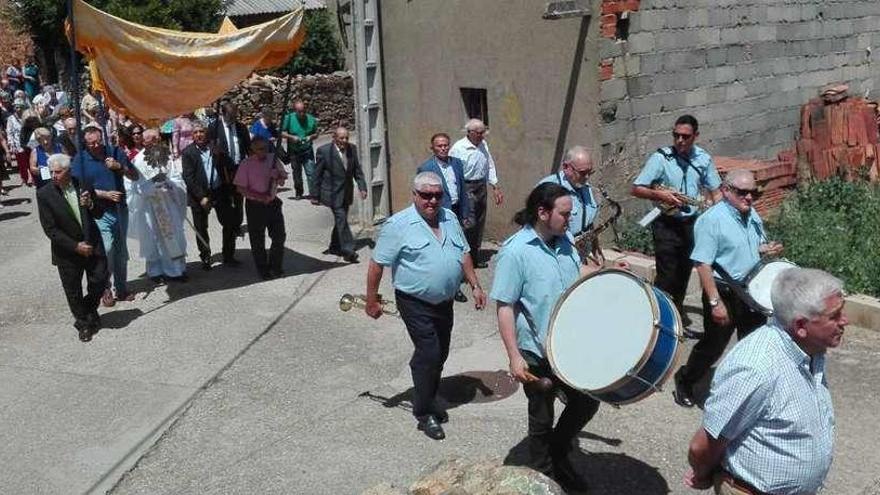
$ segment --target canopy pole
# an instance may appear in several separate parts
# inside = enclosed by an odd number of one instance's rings
[[[77,67],[76,46],[76,28],[73,4],[73,0],[67,0],[67,11],[70,28],[70,36],[69,40],[70,46],[70,63],[72,102],[74,108],[77,132],[75,145],[78,151],[82,147],[83,139],[82,116],[81,112],[79,76]]]

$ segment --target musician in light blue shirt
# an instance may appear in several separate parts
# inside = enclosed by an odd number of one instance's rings
[[[759,195],[752,171],[735,169],[726,175],[722,189],[723,200],[702,214],[694,226],[695,245],[690,257],[697,267],[703,291],[704,334],[694,347],[687,362],[675,375],[675,402],[684,407],[694,406],[693,388],[708,372],[711,366],[723,353],[735,328],[740,340],[765,322],[765,316],[738,297],[735,290],[720,274],[719,270],[726,272],[731,278],[730,282],[739,284],[760,261],[762,255],[777,256],[782,252],[782,244],[767,242],[762,221],[751,204]]]
[[[413,414],[418,421],[418,428],[431,438],[438,440],[446,437],[441,424],[449,417],[435,402],[443,367],[449,351],[453,318],[453,298],[464,275],[472,289],[476,309],[482,309],[487,301],[473,267],[467,241],[454,213],[440,205],[444,194],[441,178],[433,172],[423,172],[416,175],[413,181],[413,205],[397,213],[387,220],[381,231],[368,270],[365,312],[371,317],[378,318],[383,313],[378,293],[384,267],[391,267],[397,307],[415,348],[410,364],[414,385]]]
[[[568,457],[575,436],[595,414],[599,406],[597,401],[562,382],[551,370],[544,348],[551,312],[558,299],[580,276],[582,268],[568,225],[572,210],[572,201],[568,190],[559,184],[550,182],[540,184],[530,193],[525,208],[516,214],[515,220],[522,228],[505,241],[499,253],[491,295],[496,300],[499,330],[509,361],[509,369],[514,378],[522,383],[528,402],[529,466],[556,479],[564,488],[576,491],[585,490],[586,482],[574,468]],[[566,406],[554,428],[554,404],[557,390],[566,395]]]
[[[706,403],[702,427],[694,435],[689,448],[689,462],[692,468],[685,476],[685,483],[695,489],[707,489],[714,484],[718,493],[768,493],[776,495],[813,494],[820,490],[832,463],[835,425],[833,408],[825,374],[825,358],[827,349],[839,346],[848,321],[843,309],[845,303],[841,281],[821,270],[792,268],[782,272],[774,282],[771,292],[775,321],[759,329],[736,346],[719,366],[713,379],[709,398]]]
[[[575,236],[592,229],[594,221],[599,209],[599,204],[591,186],[587,181],[594,170],[594,161],[589,150],[581,146],[574,146],[567,151],[563,160],[559,171],[542,179],[539,183],[556,183],[568,190],[573,204],[568,229],[571,234]]]

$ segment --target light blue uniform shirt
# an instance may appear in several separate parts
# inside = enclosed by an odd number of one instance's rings
[[[697,220],[694,227],[694,247],[690,258],[695,262],[711,265],[716,262],[735,280],[742,281],[760,261],[759,246],[767,240],[762,221],[756,211],[752,208],[745,223],[740,212],[724,199],[705,211]],[[721,278],[716,272],[715,277]]]
[[[416,206],[412,205],[388,218],[381,231],[374,250],[372,260],[383,266],[391,266],[394,288],[431,304],[437,304],[452,299],[459,287],[463,276],[463,255],[469,252],[469,246],[454,213],[450,210],[443,208],[438,212],[439,225],[441,230],[441,240],[436,237],[427,223],[416,210]]]
[[[589,229],[596,217],[599,207],[598,203],[591,187],[587,184],[579,188],[572,186],[565,176],[563,171],[560,170],[557,174],[550,175],[542,179],[538,184],[547,183],[555,183],[560,185],[569,191],[573,204],[568,228],[572,235],[575,236]]]
[[[499,253],[490,298],[508,304],[515,305],[517,346],[522,349],[543,357],[550,316],[559,297],[578,279],[580,271],[580,260],[573,246],[573,239],[570,233],[556,239],[555,246],[551,247],[544,242],[532,227],[526,226],[505,241]],[[519,305],[520,303],[532,318],[535,328],[531,329]]]
[[[801,350],[784,330],[774,325],[765,325],[736,345],[719,366],[712,381],[710,395],[705,405],[703,427],[715,440],[722,436],[729,441],[721,463],[726,471],[761,491],[780,495],[813,494],[821,487],[833,461],[834,412],[825,376],[825,354],[820,354],[812,358]]]
[[[669,187],[678,191],[693,199],[697,200],[701,198],[700,186],[712,191],[717,190],[721,184],[721,180],[711,157],[706,151],[693,145],[689,164],[687,160],[671,156],[673,148],[667,147],[661,148],[666,155],[658,151],[651,155],[640,173],[633,182],[634,185],[649,187],[659,184]],[[690,216],[696,214],[696,210],[692,208],[684,208],[675,216]]]

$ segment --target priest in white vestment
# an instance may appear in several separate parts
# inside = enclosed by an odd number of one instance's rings
[[[128,237],[138,239],[140,246],[140,256],[146,260],[147,275],[157,283],[165,280],[186,281],[185,265],[186,243],[184,228],[186,209],[186,190],[179,163],[172,160],[169,150],[160,141],[159,130],[148,129],[143,132],[144,149],[137,154],[133,161],[133,165],[139,173],[136,181],[125,180],[129,215]]]

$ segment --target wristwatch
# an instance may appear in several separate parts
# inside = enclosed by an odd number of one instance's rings
[[[710,298],[708,302],[709,306],[714,308],[718,306],[720,302],[719,298],[715,297],[717,298]]]

